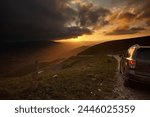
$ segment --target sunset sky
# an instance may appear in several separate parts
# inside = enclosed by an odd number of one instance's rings
[[[109,40],[136,37],[150,35],[150,12],[149,8],[150,4],[150,0],[4,0],[6,1],[1,1],[0,6],[0,12],[1,16],[0,21],[1,29],[0,40],[3,41],[8,40],[6,41],[27,40],[27,41],[34,40],[60,40],[83,41],[105,41]]]

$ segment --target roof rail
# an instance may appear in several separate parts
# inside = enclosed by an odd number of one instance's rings
[[[138,44],[136,44],[132,46],[130,47],[140,47],[140,45]]]

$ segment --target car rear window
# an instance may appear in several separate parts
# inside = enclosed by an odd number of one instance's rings
[[[139,50],[138,48],[137,54],[137,58],[146,60],[150,60],[150,48],[140,48]]]

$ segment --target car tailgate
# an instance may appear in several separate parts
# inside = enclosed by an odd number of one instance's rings
[[[136,66],[135,70],[136,74],[148,76],[150,76],[150,48],[141,48],[137,51],[136,62]]]
[[[139,75],[149,76],[150,78],[150,60],[143,60],[137,59],[136,64],[135,73]]]

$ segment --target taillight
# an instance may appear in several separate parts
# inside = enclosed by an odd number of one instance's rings
[[[136,66],[136,61],[132,59],[133,60],[129,60],[128,63],[130,68],[134,69]]]

